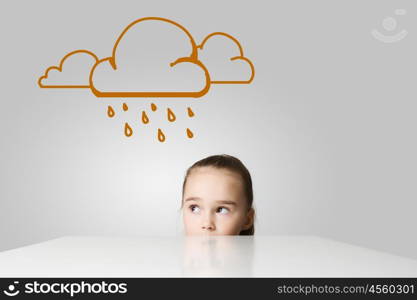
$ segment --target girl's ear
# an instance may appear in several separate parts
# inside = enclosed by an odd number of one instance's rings
[[[243,226],[243,230],[247,230],[248,229],[253,225],[254,219],[254,214],[255,212],[253,208],[251,208],[247,213],[246,217],[246,221]]]

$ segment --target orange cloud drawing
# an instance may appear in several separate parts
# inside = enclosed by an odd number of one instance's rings
[[[76,50],[65,55],[61,60],[59,66],[50,66],[38,80],[38,85],[42,88],[90,88],[89,81],[89,76],[92,66],[96,64],[99,58],[93,53],[87,50]]]
[[[156,17],[145,17],[137,20],[128,25],[117,39],[113,49],[112,56],[97,61],[91,70],[89,78],[89,85],[94,94],[98,97],[201,97],[209,91],[211,81],[209,73],[205,66],[198,58],[197,46],[189,31],[179,24],[167,19]]]
[[[246,58],[244,55],[243,49],[238,40],[229,34],[221,32],[214,32],[205,37],[200,45],[198,46],[200,58],[209,71],[212,79],[211,84],[248,84],[253,81],[255,74],[255,69],[253,64],[250,59]],[[222,38],[230,44],[230,42],[233,44],[234,54],[227,56],[223,51],[221,57],[210,57],[209,53],[204,59],[204,56],[210,46],[210,41],[213,41],[213,38]],[[225,74],[224,68],[231,70],[235,69],[236,73],[228,76],[234,77],[226,80],[219,80],[223,77],[229,77]],[[244,79],[239,79],[233,76],[241,76],[242,72],[238,71],[243,68],[247,69],[247,74]],[[243,63],[244,65],[240,64],[238,63]],[[233,74],[233,71],[229,72]]]

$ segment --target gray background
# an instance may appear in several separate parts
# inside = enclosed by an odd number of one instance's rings
[[[186,168],[195,161],[211,154],[226,153],[238,156],[251,171],[254,183],[257,235],[314,234],[417,259],[416,216],[416,95],[416,4],[412,1],[306,1],[2,1],[0,10],[2,103],[1,107],[0,206],[0,251],[67,235],[181,235],[182,229],[180,212],[181,186]],[[48,66],[54,65],[69,51],[88,48],[100,57],[109,56],[117,35],[133,20],[147,16],[158,16],[172,19],[185,26],[198,41],[213,31],[225,31],[241,40],[246,55],[255,63],[256,75],[252,85],[236,86],[213,86],[208,94],[202,99],[154,100],[161,109],[170,107],[179,112],[190,104],[196,113],[194,120],[179,118],[175,124],[164,124],[168,139],[160,144],[151,132],[143,130],[128,140],[122,133],[124,121],[138,117],[140,110],[149,106],[150,100],[99,99],[87,90],[49,90],[37,88],[37,79]],[[399,28],[409,30],[408,36],[398,43],[388,44],[377,41],[369,32],[374,28],[382,30],[381,21],[388,16],[396,17]],[[120,112],[114,120],[105,115],[109,103]],[[193,140],[184,139],[183,131],[188,126],[197,134]],[[123,101],[133,108],[123,115],[120,108]],[[406,16],[394,16],[396,8],[407,9]]]

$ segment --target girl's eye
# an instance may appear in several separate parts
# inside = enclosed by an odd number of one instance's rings
[[[220,207],[217,209],[217,213],[218,212],[221,214],[227,214],[229,211],[229,209],[225,207]]]
[[[200,208],[196,205],[190,205],[190,207],[189,207],[192,212],[195,213],[200,211]]]

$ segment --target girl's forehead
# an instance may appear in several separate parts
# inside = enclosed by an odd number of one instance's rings
[[[210,167],[199,167],[192,170],[188,176],[187,183],[190,179],[194,181],[205,181],[210,180],[219,182],[230,183],[237,183],[241,184],[242,179],[240,174],[228,169],[224,168],[217,168],[208,166]]]
[[[195,197],[204,200],[228,200],[237,201],[243,197],[243,184],[240,175],[232,171],[225,169],[221,169],[210,167],[199,167],[191,171],[187,179],[184,191],[184,199],[191,197]]]
[[[219,176],[222,175],[227,176],[231,176],[240,177],[240,175],[236,172],[227,168],[221,168],[210,166],[204,166],[202,167],[197,167],[193,168],[190,172],[190,176],[192,174],[197,174],[202,175],[206,174],[207,175],[215,175]]]

